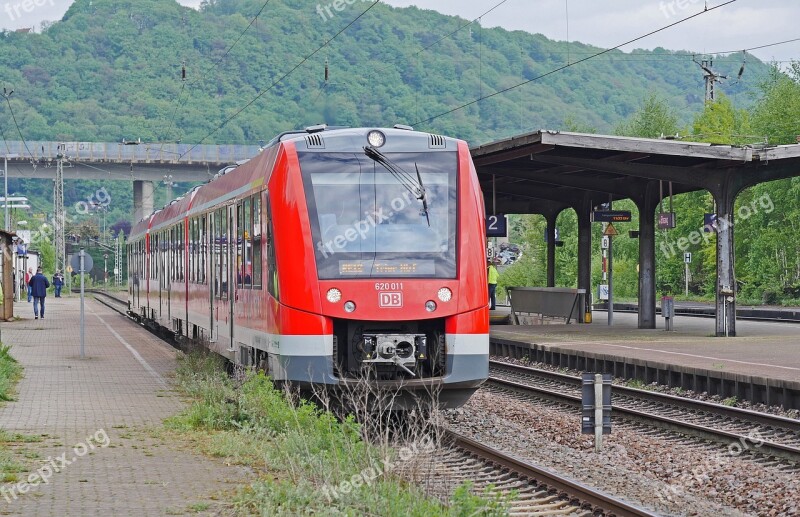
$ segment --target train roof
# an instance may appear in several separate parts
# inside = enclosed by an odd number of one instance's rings
[[[160,211],[153,215],[151,227],[151,231],[156,231],[167,225],[171,224],[177,220],[183,219],[190,209],[192,205],[192,201],[197,196],[198,189],[193,189],[188,193],[172,201]]]
[[[129,235],[128,239],[131,240],[144,236],[149,230],[151,226],[153,218],[157,212],[157,211],[150,214],[134,224]]]
[[[417,131],[408,126],[397,125],[392,128],[367,127],[357,128],[348,128],[320,126],[315,126],[302,131],[284,133],[278,142],[291,142],[295,144],[298,151],[321,152],[357,152],[370,145],[379,149],[383,152],[418,152],[422,150],[433,151],[455,151],[458,147],[458,139]],[[374,135],[375,140],[370,139]]]

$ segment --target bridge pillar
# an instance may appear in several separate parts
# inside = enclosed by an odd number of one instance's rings
[[[656,329],[656,297],[655,274],[655,210],[658,203],[658,182],[653,181],[648,183],[643,197],[635,201],[639,212],[639,267],[638,290],[638,329]]]
[[[578,223],[578,288],[587,290],[585,298],[586,302],[585,312],[590,312],[591,308],[592,288],[591,282],[592,240],[592,225],[590,217],[592,209],[592,202],[587,194],[582,201],[578,203],[575,207]]]
[[[152,213],[154,206],[154,186],[152,181],[133,180],[134,202],[134,222],[137,222]]]

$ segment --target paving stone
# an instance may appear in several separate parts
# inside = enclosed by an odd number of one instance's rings
[[[15,311],[24,320],[0,324],[2,343],[12,346],[11,353],[24,367],[24,377],[17,386],[17,399],[0,407],[0,428],[14,432],[47,436],[41,443],[17,444],[13,447],[37,453],[39,457],[28,460],[33,472],[61,462],[49,459],[64,456],[70,463],[52,474],[47,484],[42,483],[15,498],[10,494],[11,484],[0,485],[0,515],[138,515],[218,514],[223,508],[211,498],[233,492],[247,480],[247,469],[228,466],[182,447],[171,438],[162,439],[152,430],[161,428],[164,419],[179,412],[185,405],[172,383],[177,351],[133,322],[97,302],[87,299],[85,307],[85,359],[80,358],[79,301],[77,297],[59,299],[47,298],[45,320],[35,320],[25,313],[26,302],[18,303]],[[198,503],[210,503],[207,511],[195,513],[189,507]],[[82,446],[91,444],[95,447],[85,454]]]

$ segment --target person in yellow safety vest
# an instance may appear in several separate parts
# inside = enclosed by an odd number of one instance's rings
[[[496,290],[499,274],[494,264],[490,259],[487,262],[488,286],[488,291],[490,302],[490,310],[495,310],[496,302]]]

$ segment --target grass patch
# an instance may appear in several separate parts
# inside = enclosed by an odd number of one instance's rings
[[[0,344],[0,401],[9,401],[13,400],[12,394],[14,386],[21,376],[22,368],[14,358],[10,354],[10,346]]]
[[[428,495],[417,485],[406,481],[395,471],[384,466],[399,462],[394,449],[366,442],[361,438],[365,428],[351,417],[338,419],[331,413],[310,402],[276,389],[269,378],[261,374],[241,374],[232,379],[226,375],[221,360],[214,356],[192,353],[180,359],[176,375],[179,385],[192,400],[188,408],[166,422],[168,428],[196,441],[205,453],[225,459],[226,463],[249,465],[261,473],[259,479],[240,491],[230,502],[237,513],[267,515],[422,515],[431,516],[506,515],[506,501],[490,492],[476,495],[467,484],[459,487],[448,505]]]
[[[42,435],[26,435],[18,433],[12,433],[5,430],[0,430],[0,483],[15,483],[21,480],[20,475],[28,472],[28,465],[20,462],[21,457],[27,460],[39,459],[39,453],[25,449],[20,449],[14,452],[9,446],[10,445],[35,443],[43,440]]]

